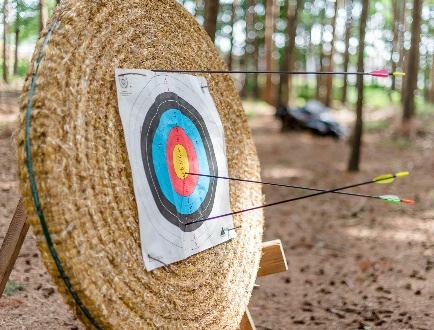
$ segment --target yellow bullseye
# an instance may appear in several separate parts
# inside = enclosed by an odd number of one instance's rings
[[[175,172],[178,178],[183,179],[183,180],[187,178],[189,170],[190,170],[187,150],[185,149],[183,145],[178,144],[174,147],[173,152],[173,164]]]

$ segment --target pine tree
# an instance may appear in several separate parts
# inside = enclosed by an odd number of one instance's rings
[[[217,20],[219,8],[219,0],[206,0],[205,3],[204,11],[205,15],[204,27],[206,31],[210,37],[213,42],[215,41],[216,30],[217,24]]]
[[[408,137],[412,132],[412,120],[415,114],[415,103],[414,98],[417,87],[417,83],[419,68],[419,53],[421,26],[422,0],[414,0],[413,7],[413,19],[411,29],[411,47],[408,54],[407,71],[408,73],[404,97],[403,106],[402,129],[402,133]]]
[[[364,75],[357,75],[357,87],[358,97],[356,107],[356,121],[352,139],[352,147],[351,154],[348,166],[348,171],[358,171],[359,169],[363,130],[363,110],[364,88]],[[369,5],[369,0],[362,0],[362,11],[360,19],[359,34],[358,60],[357,69],[360,72],[364,72],[364,59],[365,37],[366,24],[367,20]]]

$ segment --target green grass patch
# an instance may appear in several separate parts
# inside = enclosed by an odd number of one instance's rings
[[[24,285],[21,284],[12,280],[9,280],[6,284],[5,288],[4,293],[6,296],[11,296],[16,292],[25,290],[24,289]]]

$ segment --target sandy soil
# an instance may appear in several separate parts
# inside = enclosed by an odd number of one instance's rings
[[[369,186],[356,191],[376,194],[395,193],[418,200],[416,207],[405,207],[385,204],[379,201],[340,196],[323,196],[267,209],[265,239],[282,239],[290,268],[287,272],[258,279],[259,287],[254,290],[250,308],[258,329],[434,329],[434,133],[420,137],[410,146],[396,138],[391,139],[388,131],[367,134],[363,155],[362,172],[349,175],[345,170],[349,150],[346,143],[315,137],[305,133],[280,133],[278,124],[270,114],[252,116],[251,123],[262,165],[264,179],[310,186],[331,187],[367,179],[385,172],[408,169],[412,172],[412,177],[390,185]],[[0,300],[0,329],[81,329],[82,327],[63,302],[42,264],[35,243],[35,239],[31,233],[27,238],[11,277],[6,296]],[[0,122],[0,242],[2,241],[19,196],[16,175],[16,158],[12,136],[16,108],[15,93],[1,93]],[[300,195],[300,191],[271,187],[263,187],[268,202]]]

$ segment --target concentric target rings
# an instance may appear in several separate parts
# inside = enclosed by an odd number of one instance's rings
[[[213,178],[188,174],[193,173],[218,176],[218,169],[211,139],[204,121],[200,114],[193,106],[173,92],[166,92],[157,96],[155,101],[149,110],[143,122],[141,140],[141,150],[144,169],[155,201],[160,211],[167,220],[181,229],[185,232],[191,232],[200,227],[202,223],[186,226],[190,222],[208,217],[213,207],[217,182]]]

